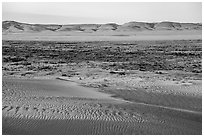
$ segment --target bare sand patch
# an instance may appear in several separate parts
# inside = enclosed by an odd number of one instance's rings
[[[60,96],[56,96],[49,88],[55,87],[55,91],[58,91],[57,84],[59,84],[59,88],[63,87],[67,81],[51,80],[36,80],[10,79],[3,79],[3,99],[2,105],[3,127],[3,134],[80,134],[151,134],[200,134],[200,126],[197,125],[200,121],[200,114],[196,114],[192,113],[166,109],[160,109],[151,105],[147,106],[141,104],[133,103],[123,102],[105,97],[98,98],[98,94],[91,97],[87,95],[85,96],[70,96],[64,96],[63,90],[58,92],[63,94]],[[182,113],[186,113],[184,118]],[[182,117],[177,117],[179,113]],[[171,122],[176,119],[177,122]],[[164,113],[161,117],[160,113]],[[187,120],[190,116],[191,120]],[[41,86],[39,88],[35,85]],[[168,115],[164,112],[167,111]],[[190,122],[190,125],[186,124]]]
[[[58,119],[58,120],[53,119],[51,120],[29,119],[19,118],[21,119],[15,118],[3,118],[3,124],[5,125],[3,128],[3,133],[7,134],[18,135],[141,135],[164,134],[164,135],[169,134],[196,134],[200,133],[196,131],[191,129],[192,126],[196,126],[197,125],[191,123],[188,129],[189,130],[183,130],[183,128],[178,126],[178,127],[169,126],[163,125],[159,125],[152,123],[133,123],[116,121],[84,120],[62,120]]]
[[[95,91],[93,91],[97,89],[89,88],[85,88],[80,86],[73,82],[59,80],[47,79],[6,79],[5,81],[9,83],[9,82],[15,85],[18,90],[25,91],[25,93],[27,92],[37,96],[44,96],[63,97],[76,97],[85,98],[104,99],[114,99],[110,97],[110,95]]]
[[[122,41],[149,40],[147,41],[154,40],[181,40],[198,39],[202,39],[201,30],[193,30],[187,31],[189,30],[179,31],[167,31],[163,30],[165,31],[150,31],[128,32],[109,32],[111,31],[105,32],[95,32],[91,33],[79,32],[52,32],[46,33],[48,32],[30,33],[17,33],[3,34],[2,37],[3,40],[22,40],[29,41],[27,40],[41,41],[39,40],[46,41]]]

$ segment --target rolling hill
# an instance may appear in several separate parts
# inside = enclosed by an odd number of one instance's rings
[[[71,31],[78,32],[86,32],[109,31],[115,31],[119,32],[128,31],[145,31],[164,30],[202,30],[202,24],[200,23],[187,23],[169,22],[165,21],[165,22],[152,23],[142,22],[130,22],[120,25],[114,23],[102,24],[70,24],[66,25],[48,24],[34,24],[22,23],[14,21],[3,21],[2,24],[2,32],[5,33],[14,33],[33,32],[41,32],[45,31],[56,32],[64,31],[62,32],[73,32]]]

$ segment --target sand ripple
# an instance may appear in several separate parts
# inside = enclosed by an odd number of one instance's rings
[[[180,119],[185,123],[179,122],[172,122],[171,119],[167,122],[165,119],[161,119],[153,116],[146,116],[141,113],[143,112],[133,111],[128,111],[123,108],[117,106],[131,106],[126,102],[116,101],[118,100],[87,98],[75,97],[51,96],[42,90],[40,92],[38,87],[24,88],[24,85],[19,82],[11,81],[7,81],[3,79],[2,85],[2,120],[3,126],[2,128],[3,134],[48,134],[104,134],[172,134],[201,134],[201,125],[196,121],[188,121]],[[134,104],[130,104],[135,108]],[[137,108],[141,106],[138,105]]]
[[[139,115],[130,114],[124,111],[119,110],[110,106],[109,104],[115,103],[108,100],[104,100],[84,98],[72,97],[63,97],[49,96],[36,93],[35,87],[31,87],[31,89],[23,90],[22,85],[17,82],[7,81],[3,81],[3,98],[2,111],[4,116],[10,116],[18,118],[39,119],[45,119],[43,120],[52,119],[70,119],[93,120],[116,121],[137,122],[141,123],[147,121]]]

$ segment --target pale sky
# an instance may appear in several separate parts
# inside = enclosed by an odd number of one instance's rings
[[[166,21],[185,22],[189,22],[202,23],[202,2],[174,2],[166,3],[168,2],[163,3],[155,2],[122,2],[103,2],[105,3],[99,2],[94,3],[88,2],[80,2],[75,3],[67,2],[68,3],[63,2],[55,3],[57,2],[34,3],[28,2],[30,3],[20,2],[15,3],[13,2],[7,2],[9,3],[4,2],[2,5],[2,20],[13,20],[21,22],[32,23],[53,23],[58,24],[81,23],[79,24],[87,23],[91,24],[92,23],[109,23],[113,22],[119,24],[121,24],[132,21],[157,22]]]

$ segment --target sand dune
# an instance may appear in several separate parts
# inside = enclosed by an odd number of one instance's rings
[[[130,22],[126,23],[118,27],[118,30],[123,31],[135,31],[150,30],[154,30],[154,27],[155,23],[151,23],[139,22]]]
[[[61,25],[45,24],[47,25],[39,24],[34,24],[22,23],[14,21],[3,21],[2,25],[3,29],[3,31],[13,32],[17,32],[18,30],[27,31],[31,31],[36,32],[48,30],[55,31],[76,31],[76,30],[80,31],[84,31],[86,32],[102,30],[130,31],[134,31],[150,30],[164,29],[165,30],[173,30],[177,29],[182,30],[201,30],[202,28],[202,24],[196,23],[189,23],[169,22],[160,22],[156,23],[138,22],[130,22],[119,25],[114,23],[102,24],[77,24]]]
[[[41,119],[45,118],[51,119],[49,118],[64,119],[89,119],[100,120],[123,121],[135,121],[139,120],[134,116],[121,111],[115,110],[112,108],[109,109],[102,105],[106,102],[111,103],[122,103],[123,101],[113,99],[102,93],[97,92],[90,94],[85,90],[78,90],[77,87],[73,88],[67,88],[67,91],[72,91],[67,93],[61,91],[65,90],[61,84],[64,84],[64,82],[60,83],[62,81],[55,81],[61,86],[57,87],[55,83],[48,83],[51,81],[41,81],[36,84],[36,80],[29,80],[33,83],[31,84],[28,82],[19,79],[17,83],[15,80],[5,80],[3,83],[3,114],[11,116],[25,116],[29,118],[33,118],[32,117]],[[42,82],[46,86],[44,87],[42,86]],[[73,93],[74,92],[78,92],[79,94]],[[80,94],[84,94],[84,96]],[[95,99],[99,99],[98,101]]]
[[[166,30],[171,29],[183,29],[180,27],[182,27],[180,23],[174,22],[162,22],[155,25],[156,30],[157,29],[168,29]]]
[[[175,114],[179,122],[171,122],[176,118],[163,115],[160,118],[160,114],[165,112],[159,109],[153,114],[144,115],[143,110],[150,109],[156,110],[151,106],[147,106],[129,103],[119,100],[115,100],[110,97],[104,96],[101,92],[100,97],[93,94],[93,96],[86,95],[86,97],[71,93],[64,93],[61,89],[66,82],[67,81],[53,80],[23,80],[7,79],[3,78],[2,110],[3,122],[3,134],[80,134],[200,134],[200,127],[198,123],[201,114],[197,114],[172,110],[167,110],[168,114]],[[190,118],[196,118],[189,121],[187,118],[179,118],[178,114],[186,116],[190,115]],[[49,90],[51,89],[60,94],[57,97],[55,93]],[[190,125],[184,125],[189,122],[190,122]],[[151,110],[147,113],[154,111]],[[76,90],[75,92],[81,92]],[[86,92],[84,89],[82,92]]]
[[[172,127],[174,126],[167,127],[164,125],[158,125],[151,123],[133,123],[116,121],[112,121],[90,120],[62,120],[58,119],[58,120],[54,119],[50,120],[32,119],[28,119],[20,118],[21,119],[13,118],[3,118],[3,124],[7,126],[3,126],[3,131],[5,134],[30,135],[28,134],[35,135],[61,135],[59,134],[68,135],[92,135],[90,134],[97,135],[112,135],[123,134],[127,135],[144,134],[150,135],[151,134],[175,134],[173,133],[182,134],[195,134],[197,133],[190,128],[183,133],[182,127]]]
[[[98,27],[98,31],[110,31],[111,30],[112,31],[117,29],[118,25],[118,24],[113,23],[110,23],[106,24],[102,24],[102,25]]]
[[[12,130],[16,124],[20,125],[17,127],[24,129],[29,135],[29,130],[36,130],[32,127],[39,127],[37,125],[44,121],[51,120],[43,126],[43,130],[38,130],[41,131],[33,134],[52,134],[52,130],[46,130],[47,124],[51,123],[55,120],[64,120],[64,122],[56,121],[60,125],[56,124],[56,128],[54,133],[56,134],[60,132],[60,134],[105,134],[124,134],[126,130],[130,130],[123,124],[138,123],[143,123],[148,121],[138,115],[134,115],[117,109],[113,107],[110,104],[118,103],[118,101],[112,100],[105,98],[104,100],[101,96],[99,97],[103,99],[93,99],[94,95],[90,98],[68,97],[64,97],[48,96],[48,94],[42,94],[43,91],[37,91],[40,89],[33,89],[31,85],[27,85],[30,87],[30,91],[27,89],[21,89],[25,86],[20,83],[26,82],[24,81],[15,83],[14,81],[5,80],[3,83],[3,104],[2,108],[3,116],[5,121],[4,126],[4,133],[12,134]],[[94,127],[87,130],[80,130],[81,128],[85,128],[84,126],[90,127],[94,123]],[[124,122],[116,126],[114,122]],[[21,130],[14,133],[25,134]],[[65,131],[65,133],[63,131],[59,131],[60,128],[58,126],[62,127]],[[12,118],[13,124],[6,123],[11,120]],[[26,125],[32,124],[29,126],[24,127],[24,121]],[[33,87],[36,87],[34,80]],[[84,124],[80,124],[82,119]],[[19,119],[22,123],[22,124],[18,122]],[[74,126],[71,126],[73,122]],[[134,128],[133,124],[131,128]],[[68,126],[65,125],[68,124]]]
[[[3,40],[39,40],[48,41],[46,40],[53,41],[121,41],[150,40],[174,40],[197,39],[202,39],[202,24],[196,23],[189,23],[167,22],[150,23],[144,22],[130,22],[120,25],[115,23],[99,24],[69,24],[65,25],[49,24],[33,24],[23,23],[12,21],[2,21],[2,28]]]
[[[76,83],[72,82],[57,80],[53,80],[29,79],[5,79],[4,83],[9,86],[11,86],[13,87],[13,91],[17,90],[21,93],[25,95],[29,95],[30,94],[40,96],[44,96],[63,97],[73,97],[88,98],[101,99],[105,99],[114,100],[114,98],[111,98],[110,95],[95,91],[95,89],[89,88],[84,88],[80,86],[79,87]]]

